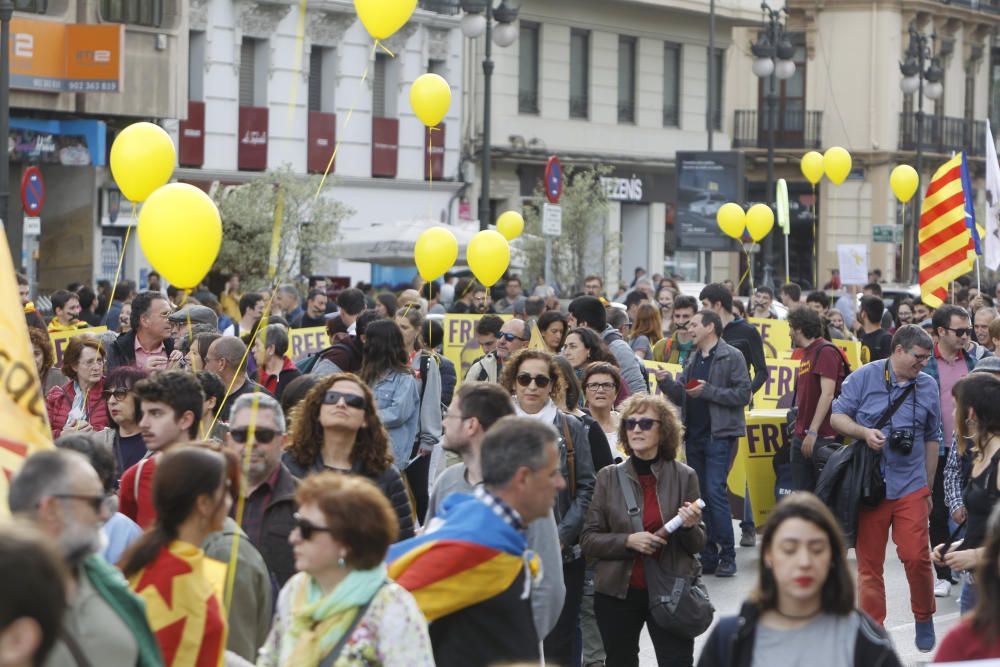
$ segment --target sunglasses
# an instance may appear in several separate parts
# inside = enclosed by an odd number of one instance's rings
[[[944,329],[953,333],[958,337],[963,337],[971,335],[970,329],[964,328],[959,328],[941,327]]]
[[[648,431],[652,428],[654,424],[660,424],[661,420],[649,418],[641,418],[637,419],[633,418],[628,418],[624,420],[624,422],[627,431],[631,431],[638,427],[642,431]]]
[[[527,341],[530,339],[526,338],[520,337],[512,333],[506,332],[499,332],[495,335],[497,339],[505,339],[509,343],[515,340]]]
[[[277,431],[273,429],[259,428],[254,430],[253,436],[255,441],[261,444],[267,444],[271,443],[277,434]],[[248,442],[250,432],[249,429],[229,430],[234,442],[240,444],[244,444]]]
[[[103,396],[105,401],[113,397],[118,401],[123,401],[128,395],[129,390],[127,388],[119,387],[118,388],[105,390]]]
[[[531,375],[527,373],[520,373],[516,376],[516,380],[519,385],[523,387],[527,387],[534,381],[535,385],[540,389],[545,388],[551,383],[551,377],[544,375]]]
[[[296,513],[293,515],[294,527],[298,529],[303,540],[310,541],[315,533],[323,533],[332,534],[331,529],[326,527],[317,526]]]
[[[96,514],[99,514],[107,501],[107,495],[100,495],[68,494],[52,494],[54,498],[79,500],[88,504]]]
[[[363,410],[366,408],[367,404],[365,397],[360,395],[350,393],[346,393],[333,390],[327,390],[324,396],[323,404],[330,405],[335,405],[343,399],[347,406],[353,408]]]
[[[615,387],[614,383],[604,382],[602,383],[594,382],[585,384],[585,389],[594,391],[601,390],[612,391]]]

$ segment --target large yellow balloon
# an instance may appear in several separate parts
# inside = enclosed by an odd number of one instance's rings
[[[371,36],[376,39],[384,40],[402,28],[411,17],[417,5],[417,0],[354,0],[357,15]]]
[[[206,193],[194,186],[182,183],[171,183],[156,190],[147,200],[140,211],[137,230],[141,247],[153,267],[171,284],[182,289],[191,289],[197,286],[209,271],[218,256],[222,237],[222,226],[219,212],[214,202]]]
[[[772,229],[774,225],[774,214],[771,208],[765,204],[755,204],[746,212],[746,222],[747,230],[754,242],[758,242],[764,238]]]
[[[458,255],[458,241],[452,232],[444,227],[436,226],[426,230],[419,236],[414,249],[414,257],[420,276],[426,281],[431,281],[440,277],[454,265]]]
[[[167,183],[170,179],[174,169],[176,160],[176,150],[170,137],[160,126],[147,122],[140,122],[130,125],[120,132],[113,143],[110,155],[110,165],[113,176],[123,195],[131,202],[144,202],[154,191]]]
[[[911,199],[916,192],[919,185],[919,178],[918,174],[914,168],[908,165],[899,165],[892,170],[890,178],[890,184],[893,191],[899,201],[905,204]]]
[[[470,241],[467,250],[467,263],[479,282],[488,287],[494,285],[508,268],[510,257],[509,243],[499,232],[492,230],[484,230],[477,233]]]
[[[720,207],[717,213],[717,222],[721,230],[728,236],[737,240],[741,240],[746,224],[745,217],[745,213],[741,206],[733,202],[729,202]]]
[[[816,151],[810,151],[804,155],[801,161],[800,167],[803,174],[812,185],[817,185],[824,175],[824,158],[822,154]]]
[[[428,73],[420,76],[412,84],[409,95],[412,108],[417,116],[426,127],[436,127],[443,119],[449,110],[451,99],[451,90],[447,80],[436,74]]]
[[[848,151],[841,147],[832,147],[826,151],[823,157],[823,163],[827,177],[836,185],[842,184],[849,174],[852,167],[852,160]]]
[[[496,226],[498,232],[510,242],[522,234],[524,227],[524,220],[520,213],[513,211],[507,211],[498,218]]]

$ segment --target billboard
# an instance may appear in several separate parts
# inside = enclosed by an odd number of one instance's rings
[[[733,151],[718,151],[714,152],[676,152],[677,170],[677,208],[674,216],[678,249],[725,251],[735,251],[739,249],[735,241],[722,233],[716,222],[716,213],[721,206],[728,202],[742,203],[745,199],[744,176],[744,157],[742,153]]]
[[[14,17],[11,22],[10,59],[10,87],[14,89],[54,92],[122,92],[124,65],[124,24],[67,24]]]

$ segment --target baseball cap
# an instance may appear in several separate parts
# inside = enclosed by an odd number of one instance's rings
[[[190,319],[191,324],[206,324],[216,328],[218,327],[218,318],[215,312],[210,308],[200,305],[188,305],[173,313],[168,318],[171,323],[185,323]]]

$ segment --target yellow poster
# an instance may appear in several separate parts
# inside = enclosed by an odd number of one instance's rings
[[[286,356],[296,362],[302,359],[322,350],[330,345],[325,326],[307,328],[291,329],[289,333],[289,346]]]
[[[667,371],[672,379],[677,379],[683,371],[682,365],[676,364],[670,364],[661,362],[649,361],[648,360],[643,362],[649,372],[649,380],[651,393],[658,393],[656,371]]]
[[[844,351],[851,371],[857,370],[862,365],[861,360],[861,346],[859,342],[854,340],[834,339],[830,341],[843,351]]]
[[[469,369],[476,360],[483,356],[482,348],[478,345],[475,329],[476,324],[483,316],[478,314],[446,314],[443,323],[444,332],[443,345],[443,355],[452,361],[455,365],[459,384],[463,381]],[[511,315],[500,315],[503,320],[510,319]]]
[[[55,360],[54,367],[61,368],[63,355],[66,347],[70,339],[78,335],[84,334],[97,335],[107,331],[107,327],[100,326],[61,332],[50,332],[49,336],[53,347]]]
[[[789,406],[796,385],[799,365],[799,360],[780,358],[774,359],[768,358],[766,362],[768,369],[768,379],[754,396],[753,405],[755,409],[769,409]]]
[[[773,459],[778,449],[789,444],[784,428],[787,410],[757,410],[747,413],[746,420],[747,425],[746,436],[739,439],[738,449],[727,481],[730,494],[742,499],[748,487],[756,526],[763,526],[776,502],[775,490],[776,476]]]
[[[747,318],[748,322],[757,328],[762,338],[764,353],[767,358],[780,358],[789,356],[792,347],[789,327],[787,321],[775,319]]]

